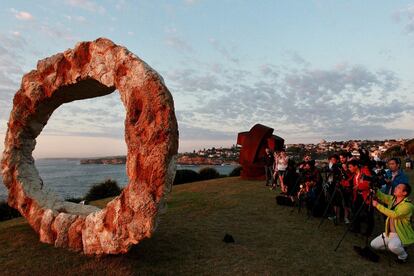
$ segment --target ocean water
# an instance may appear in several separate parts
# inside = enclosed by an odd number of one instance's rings
[[[83,197],[93,185],[109,178],[116,180],[121,188],[122,187],[126,186],[128,182],[125,165],[106,165],[96,164],[80,165],[80,159],[36,159],[35,165],[39,172],[44,184],[56,193],[64,198],[77,197]],[[227,175],[237,166],[229,165],[223,166],[212,166],[221,174]],[[7,189],[4,185],[1,176],[0,179],[0,200],[3,200],[7,198]],[[196,166],[178,165],[176,170],[183,169],[190,169],[198,172],[203,166]]]

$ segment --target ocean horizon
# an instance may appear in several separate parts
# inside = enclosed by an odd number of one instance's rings
[[[109,178],[117,181],[118,185],[122,188],[128,184],[128,178],[126,174],[126,168],[125,164],[114,165],[94,164],[80,164],[80,160],[86,158],[40,158],[35,160],[35,165],[43,182],[46,187],[65,199],[75,197],[83,197],[95,183],[99,183]],[[227,175],[237,166],[235,165],[216,166],[204,165],[177,165],[177,170],[188,169],[193,170],[198,172],[202,167],[214,167],[220,174]],[[0,200],[7,200],[7,189],[4,184],[1,176],[0,178]]]

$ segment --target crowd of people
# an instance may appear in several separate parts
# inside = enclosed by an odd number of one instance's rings
[[[414,211],[414,205],[408,200],[411,190],[408,177],[401,168],[401,160],[397,158],[392,158],[385,161],[373,160],[365,150],[359,150],[360,156],[355,158],[350,152],[345,151],[329,156],[327,165],[318,168],[310,155],[306,155],[301,162],[297,163],[282,150],[278,152],[272,152],[267,147],[264,159],[265,164],[266,184],[271,190],[280,191],[280,195],[276,197],[278,204],[293,206],[306,209],[308,216],[327,218],[337,225],[343,223],[348,226],[350,231],[364,235],[368,238],[373,234],[374,226],[374,214],[376,209],[385,219],[385,232],[371,241],[370,246],[374,250],[386,249],[398,255],[396,261],[400,263],[406,262],[408,255],[404,247],[414,243],[414,231],[411,225],[411,217]]]

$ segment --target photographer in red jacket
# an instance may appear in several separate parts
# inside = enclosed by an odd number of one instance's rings
[[[344,212],[344,220],[345,224],[349,224],[350,222],[350,218],[351,210],[353,199],[353,173],[350,172],[348,168],[348,162],[350,154],[349,152],[342,152],[339,154],[340,162],[340,168],[342,177],[341,182],[342,192],[343,196]]]
[[[353,218],[351,231],[357,233],[361,233],[361,224],[364,223],[367,225],[366,230],[363,234],[367,236],[371,236],[374,226],[374,208],[372,208],[369,196],[370,192],[370,182],[368,178],[372,177],[372,173],[367,165],[361,166],[361,162],[357,160],[352,160],[348,162],[348,168],[350,172],[354,175],[353,180],[353,201],[352,208]],[[356,215],[357,211],[362,208],[357,217]]]

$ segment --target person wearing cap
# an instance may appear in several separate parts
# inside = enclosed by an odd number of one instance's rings
[[[406,183],[401,183],[396,186],[392,195],[388,195],[378,190],[376,194],[378,199],[379,200],[384,203],[384,205],[373,199],[373,205],[376,209],[387,217],[385,224],[385,232],[380,235],[371,241],[371,248],[378,250],[384,250],[386,249],[397,255],[397,263],[406,263],[408,255],[404,247],[414,243],[414,231],[411,225],[411,220],[414,210],[414,206],[408,198],[411,192],[411,186]]]

